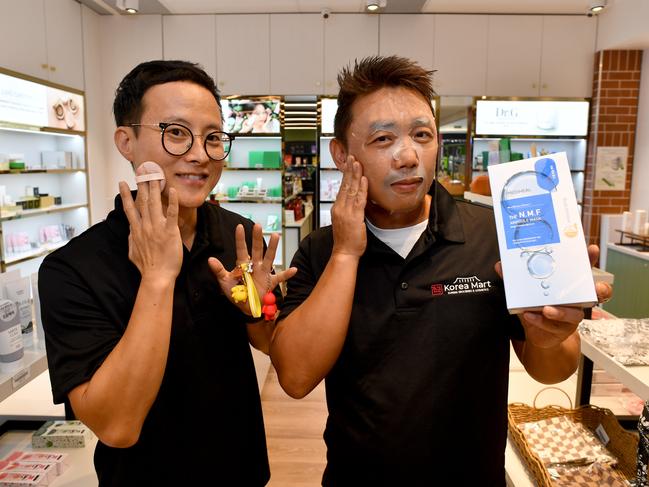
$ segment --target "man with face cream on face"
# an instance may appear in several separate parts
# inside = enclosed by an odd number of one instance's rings
[[[99,440],[94,458],[100,486],[190,485],[200,476],[205,485],[263,486],[268,482],[269,472],[259,392],[249,344],[267,352],[274,322],[251,316],[250,286],[247,301],[235,300],[233,288],[241,285],[242,265],[250,273],[244,280],[262,296],[295,273],[290,269],[273,275],[272,266],[279,238],[275,233],[266,250],[260,225],[205,201],[220,177],[233,137],[223,131],[219,95],[212,79],[196,65],[181,61],[152,61],[138,65],[119,83],[114,104],[116,149],[136,168],[137,197],[123,181],[113,210],[106,219],[46,258],[38,275],[49,367],[55,403],[69,400],[74,414],[95,432]]]
[[[529,373],[540,382],[553,383],[567,378],[577,367],[580,343],[576,328],[583,316],[581,308],[547,307],[541,312],[525,312],[521,317],[508,315],[502,280],[499,274],[496,232],[492,210],[453,199],[434,179],[438,141],[432,105],[432,74],[406,59],[395,57],[376,57],[363,59],[339,74],[340,91],[330,151],[337,166],[345,174],[332,211],[332,225],[311,233],[302,243],[292,263],[299,271],[291,280],[271,346],[271,356],[283,389],[294,398],[303,397],[325,378],[329,417],[324,435],[328,462],[323,478],[324,486],[394,485],[405,486],[505,486],[504,455],[507,428],[506,411],[510,340]],[[611,294],[607,286],[598,289],[604,298]]]

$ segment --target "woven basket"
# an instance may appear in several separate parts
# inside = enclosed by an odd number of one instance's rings
[[[581,423],[593,432],[601,424],[611,440],[605,447],[618,458],[618,463],[615,469],[628,480],[634,480],[636,476],[636,469],[638,437],[622,428],[615,416],[610,410],[590,405],[582,406],[575,409],[567,409],[557,406],[548,406],[541,408],[536,408],[520,403],[511,403],[508,408],[509,434],[537,483],[539,487],[553,487],[551,478],[546,468],[538,456],[529,446],[521,429],[518,428],[517,424],[536,421],[566,415],[575,422]]]

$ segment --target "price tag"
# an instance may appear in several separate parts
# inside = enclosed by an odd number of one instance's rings
[[[610,440],[610,439],[605,430],[602,424],[601,424],[596,428],[595,433],[602,443],[606,446]]]
[[[14,391],[18,389],[28,382],[30,378],[31,374],[29,368],[27,368],[22,370],[16,374],[12,378],[12,385]]]

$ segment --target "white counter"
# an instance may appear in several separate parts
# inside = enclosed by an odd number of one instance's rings
[[[649,261],[649,252],[641,252],[635,249],[625,245],[620,245],[612,242],[607,244],[608,250],[612,250],[644,260]]]

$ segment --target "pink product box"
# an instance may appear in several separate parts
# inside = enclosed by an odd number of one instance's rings
[[[38,487],[47,485],[47,477],[39,474],[16,472],[12,472],[0,471],[0,487],[32,487],[36,486]]]
[[[14,462],[4,460],[0,462],[0,472],[8,472],[36,474],[46,477],[43,483],[37,485],[48,485],[53,479],[57,477],[56,464],[51,463],[23,462],[20,461]]]
[[[44,463],[54,464],[56,471],[56,475],[60,475],[68,468],[69,464],[68,455],[60,453],[29,452],[21,451],[15,451],[3,460],[15,463],[17,462],[26,463],[26,462],[43,464]]]

